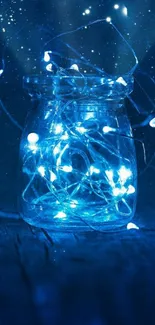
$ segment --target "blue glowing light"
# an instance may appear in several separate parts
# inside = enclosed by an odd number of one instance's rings
[[[33,152],[31,153],[36,154],[37,150],[38,152],[38,147],[37,143],[39,140],[39,135],[35,133],[31,132],[33,133],[28,134],[27,138],[28,144],[28,148]]]
[[[125,186],[126,183],[132,179],[132,171],[124,166],[120,166],[122,167],[117,171],[118,177],[119,175],[118,180],[115,184],[114,177],[116,180],[116,172],[112,170],[106,170],[105,172],[108,179],[108,181],[111,187],[112,193],[115,197],[117,196],[121,196],[125,194],[127,195],[135,193],[135,187],[132,185],[128,185],[128,184]]]
[[[105,133],[114,132],[115,130],[115,129],[108,126],[104,126],[103,129],[104,134]]]
[[[119,9],[119,5],[117,4],[115,4],[114,7],[114,9],[118,10]]]
[[[66,218],[66,214],[62,211],[59,212],[52,218],[57,219],[65,219]]]
[[[82,16],[89,15],[91,13],[91,9],[90,11],[91,7],[91,5],[88,9],[84,9],[86,10],[82,13],[84,15]]]
[[[83,133],[87,132],[87,129],[81,126],[77,126],[76,129],[79,133],[83,134]]]
[[[68,140],[69,136],[67,132],[65,130],[64,134],[59,138],[62,140]]]
[[[119,170],[119,172],[118,170],[120,184],[124,185],[127,179],[131,177],[132,175],[132,171],[128,169],[124,166],[122,166]]]
[[[39,166],[38,169],[38,171],[43,178],[45,175],[45,170],[44,166]]]
[[[111,17],[107,17],[106,20],[108,23],[111,23],[111,19],[112,21]]]
[[[63,171],[67,173],[72,172],[73,169],[72,166],[62,166],[59,168]]]
[[[154,118],[150,120],[149,125],[153,128],[155,128],[155,116]]]
[[[46,70],[50,72],[52,72],[53,66],[50,62],[46,67]]]
[[[92,175],[94,173],[99,174],[100,173],[100,169],[93,167],[95,166],[90,166],[90,175]]]
[[[50,57],[50,53],[51,55],[52,51],[45,51],[44,54],[44,60],[45,62],[49,62],[51,58]]]
[[[78,201],[77,200],[73,200],[72,202],[71,200],[70,207],[74,209],[75,208],[77,207],[78,203]]]
[[[54,127],[54,133],[57,134],[61,134],[63,132],[63,128],[62,124],[56,124]],[[53,127],[53,126],[52,125],[52,127]]]
[[[126,16],[128,15],[128,11],[127,7],[124,6],[122,10],[123,15]]]
[[[32,144],[33,142],[33,144],[37,143],[39,139],[39,135],[35,133],[30,133],[27,137],[28,142]]]
[[[139,230],[139,227],[135,224],[130,222],[130,223],[127,224],[127,230],[134,229]]]
[[[74,65],[71,65],[70,69],[77,70],[75,71],[79,71],[79,68],[77,64],[72,64]]]
[[[126,87],[127,86],[127,82],[121,77],[119,77],[116,81],[116,82],[120,83]]]
[[[55,173],[51,171],[50,172],[50,181],[53,182],[57,179],[57,177]]]
[[[131,185],[129,185],[127,190],[127,194],[131,194],[135,193],[136,189]]]

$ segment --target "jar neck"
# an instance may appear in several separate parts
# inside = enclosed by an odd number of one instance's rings
[[[133,88],[133,76],[128,76],[116,78],[116,77],[111,78],[103,77],[98,77],[89,75],[83,76],[53,76],[37,76],[25,77],[23,81],[24,87],[30,94],[31,98],[35,98],[39,99],[43,98],[47,98],[50,100],[84,100],[85,98],[90,101],[95,100],[100,101],[119,101],[123,99],[132,92]]]
[[[124,104],[123,106],[124,101],[123,100],[117,101],[119,100],[107,100],[104,98],[97,100],[96,100],[89,98],[85,99],[81,98],[77,100],[73,98],[69,100],[65,99],[58,100],[50,100],[46,98],[42,98],[40,102],[39,109],[48,112],[48,111],[55,114],[57,112],[58,114],[62,112],[65,112],[73,115],[74,114],[90,115],[95,117],[103,114],[105,115],[107,114],[116,115],[126,114],[126,110]]]

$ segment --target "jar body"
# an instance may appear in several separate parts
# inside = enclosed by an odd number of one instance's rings
[[[25,221],[32,225],[59,231],[68,230],[83,231],[92,229],[101,230],[106,230],[125,225],[131,220],[135,212],[136,203],[137,181],[137,173],[135,147],[129,120],[123,106],[113,101],[84,99],[66,101],[62,100],[48,100],[44,98],[36,110],[29,114],[25,128],[21,139],[20,152],[20,196],[19,201],[21,214]]]

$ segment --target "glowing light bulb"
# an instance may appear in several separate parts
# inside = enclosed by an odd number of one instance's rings
[[[135,187],[131,185],[130,184],[127,190],[127,194],[131,194],[135,193]]]
[[[115,10],[119,9],[119,5],[117,4],[115,4],[114,7],[114,9],[117,9]]]
[[[111,170],[106,170],[105,172],[109,180],[113,180],[113,171]]]
[[[104,134],[105,133],[109,133],[110,132],[115,131],[115,129],[108,126],[104,126],[103,129]]]
[[[57,213],[58,214],[53,217],[55,220],[57,218],[62,219],[66,218],[66,214],[62,211],[61,211]]]
[[[39,135],[36,133],[30,133],[27,137],[28,142],[32,144],[33,144],[37,143],[39,139]]]
[[[150,126],[154,128],[155,128],[155,116],[149,123]]]
[[[120,83],[125,86],[127,86],[127,84],[125,80],[121,77],[120,77],[115,81],[119,83]]]
[[[111,187],[114,188],[115,186],[115,184],[113,180],[114,175],[112,170],[105,170],[105,173],[108,179],[108,181]]]
[[[51,63],[46,66],[46,70],[52,72],[52,64]]]
[[[122,195],[126,193],[126,189],[124,186],[120,188],[115,188],[117,187],[113,188],[113,195],[116,196]]]
[[[88,14],[86,15],[90,14],[90,9],[86,9],[85,12],[85,14]]]
[[[108,17],[107,16],[106,21],[110,23],[112,19],[110,18],[112,17]]]
[[[76,130],[82,134],[86,132],[88,130],[83,127],[76,127]]]
[[[78,201],[74,200],[75,201],[71,201],[70,206],[72,208],[76,208],[78,203]]]
[[[114,196],[118,196],[120,193],[120,189],[118,188],[114,188],[113,190],[113,194]]]
[[[79,68],[77,64],[72,64],[74,65],[71,65],[70,69],[77,70],[75,71],[79,71]]]
[[[119,169],[118,173],[119,175],[119,179],[120,183],[124,185],[124,184],[128,178],[130,178],[132,174],[131,170],[126,168],[127,167],[123,166]]]
[[[63,132],[63,129],[62,124],[57,124],[55,127],[54,132],[55,134],[59,134]]]
[[[2,68],[0,71],[0,76],[3,74],[4,70]]]
[[[52,51],[45,51],[44,54],[44,60],[45,62],[49,62],[50,60],[50,55],[48,55],[52,53]]]
[[[60,169],[64,171],[65,172],[72,172],[73,169],[72,166],[60,166]]]
[[[113,85],[114,83],[114,81],[112,80],[108,82],[110,83],[108,84]]]
[[[51,171],[50,172],[50,181],[53,182],[57,179],[56,175]]]
[[[124,16],[127,16],[128,15],[128,11],[127,7],[123,7],[122,12]]]
[[[43,178],[45,175],[45,170],[44,166],[40,166],[39,168],[38,166],[38,171],[41,175]]]
[[[140,230],[139,229],[139,227],[135,224],[130,222],[130,223],[127,224],[127,230],[134,229]]]
[[[59,138],[62,140],[67,140],[69,137],[68,133],[66,132]]]
[[[116,188],[118,187],[113,188],[113,195],[116,196],[122,195],[126,193],[126,194],[130,195],[128,194],[132,194],[135,193],[135,188],[134,187],[130,185],[128,188],[128,189],[123,186],[120,188]]]
[[[100,170],[99,169],[94,167],[95,166],[91,166],[90,169],[90,175],[92,175],[94,173],[99,174],[100,172]]]

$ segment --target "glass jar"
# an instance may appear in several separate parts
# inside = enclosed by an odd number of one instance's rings
[[[123,102],[124,98],[133,90],[133,80],[131,76],[126,79],[122,77],[110,79],[93,76],[33,76],[24,78],[24,87],[33,99],[40,100],[37,108],[29,111],[25,127],[22,135],[20,147],[20,169],[19,173],[20,187],[20,194],[19,201],[21,214],[24,220],[30,224],[36,226],[61,231],[113,230],[126,224],[133,218],[135,212],[137,189],[137,173],[135,147],[130,123]]]

